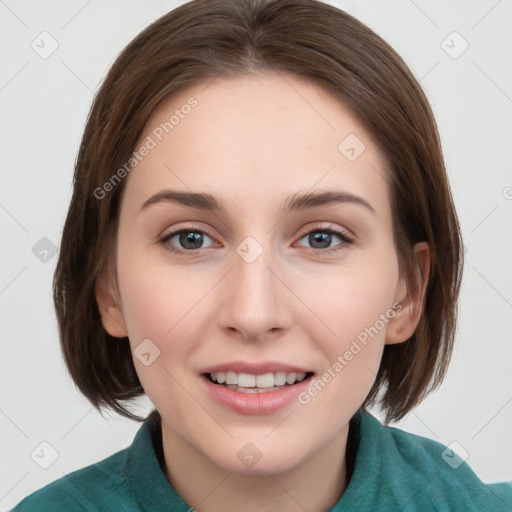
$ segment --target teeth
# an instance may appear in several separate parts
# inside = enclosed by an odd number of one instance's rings
[[[274,386],[274,375],[271,373],[267,373],[262,375],[258,375],[255,379],[256,385],[259,388],[269,388]],[[248,387],[241,384],[240,380],[239,379],[239,386],[244,387]]]
[[[237,377],[237,383],[239,387],[251,388],[256,386],[256,376],[254,375],[249,374],[245,373],[239,373]]]
[[[287,384],[292,384],[295,382],[297,375],[295,372],[290,372],[292,373],[288,373],[287,376],[286,380]]]
[[[287,379],[287,375],[286,373],[281,371],[274,374],[274,384],[277,386],[281,386],[286,384]]]
[[[304,380],[306,373],[300,372],[293,372],[287,373],[282,371],[274,373],[268,373],[256,375],[240,372],[238,373],[229,371],[227,372],[214,372],[210,373],[211,379],[218,384],[224,384],[228,388],[250,393],[272,390]]]
[[[234,372],[227,372],[226,375],[226,384],[237,384],[237,374]]]

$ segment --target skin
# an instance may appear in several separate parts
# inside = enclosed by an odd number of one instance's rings
[[[115,285],[104,276],[98,281],[97,296],[105,329],[114,336],[129,336],[132,351],[148,337],[160,350],[160,356],[147,367],[134,356],[134,364],[146,393],[161,414],[167,477],[186,502],[202,512],[224,511],[226,503],[239,510],[323,511],[335,505],[346,487],[345,454],[349,421],[363,402],[374,382],[385,344],[407,342],[419,322],[429,267],[429,252],[425,242],[414,247],[424,284],[413,294],[400,275],[393,234],[387,162],[369,133],[340,100],[314,84],[290,74],[268,72],[236,79],[218,79],[190,87],[171,96],[154,111],[140,142],[193,96],[199,104],[129,173],[122,201],[117,243],[117,295]],[[352,341],[398,301],[402,308],[356,356],[307,405],[296,402],[275,413],[252,417],[226,409],[202,391],[199,373],[204,367],[236,360],[252,361],[273,360],[306,367],[320,377],[350,346]],[[337,189],[365,198],[375,212],[355,203],[336,203],[281,215],[280,210],[286,198],[295,193]],[[227,213],[205,212],[171,202],[159,202],[141,210],[141,205],[152,195],[164,189],[209,193],[227,205]],[[158,240],[181,227],[206,233],[188,256],[171,253],[169,246],[186,250],[177,235],[165,244]],[[353,163],[337,148],[348,134],[356,134],[367,148]],[[328,226],[344,231],[355,241],[348,245],[335,235],[323,246],[307,235]],[[250,264],[238,255],[236,248],[249,235],[263,248],[263,253]],[[254,466],[247,468],[236,454],[249,441],[263,454]]]

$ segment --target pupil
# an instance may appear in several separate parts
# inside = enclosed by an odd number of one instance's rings
[[[180,243],[187,249],[195,249],[200,248],[201,243],[202,239],[202,234],[198,233],[188,232],[183,232],[180,236]],[[196,243],[196,245],[193,244]]]
[[[313,247],[316,248],[325,248],[329,246],[331,241],[330,239],[332,235],[327,233],[318,233],[310,235],[310,243],[311,241]],[[320,247],[315,247],[314,243],[317,243],[318,241],[321,245],[323,241],[324,242],[326,242]]]

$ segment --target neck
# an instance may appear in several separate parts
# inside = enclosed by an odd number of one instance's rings
[[[247,474],[231,472],[217,465],[192,446],[184,439],[168,428],[162,419],[162,439],[167,477],[176,491],[188,505],[201,512],[225,512],[227,503],[233,509],[245,512],[262,512],[279,510],[285,512],[303,510],[322,512],[331,508],[338,502],[348,483],[346,464],[346,448],[349,427],[348,423],[339,434],[319,451],[290,470],[281,473]]]

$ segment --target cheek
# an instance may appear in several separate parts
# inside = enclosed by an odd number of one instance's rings
[[[130,339],[135,343],[140,339],[149,338],[161,341],[186,314],[192,302],[198,300],[200,291],[190,269],[184,266],[172,268],[163,260],[160,251],[153,249],[149,250],[141,245],[140,241],[126,234],[120,238],[118,249],[120,256],[117,263],[119,284],[122,298],[122,308]]]
[[[191,306],[198,301],[197,293],[185,286],[178,273],[162,276],[157,268],[145,265],[141,268],[131,264],[133,261],[126,261],[125,275],[119,270],[119,279],[123,296],[123,310],[136,371],[140,381],[147,395],[158,410],[166,413],[167,417],[173,417],[177,411],[186,411],[191,405],[189,395],[183,391],[184,375],[187,371],[187,363],[196,345],[193,339],[197,337],[193,327],[194,314],[201,309],[199,304],[191,310]]]
[[[298,295],[305,297],[308,306],[317,318],[312,324],[319,333],[323,323],[324,334],[331,335],[318,337],[320,341],[325,340],[331,351],[341,348],[345,344],[376,324],[383,336],[385,332],[379,320],[391,307],[394,301],[398,277],[398,268],[395,260],[389,258],[386,262],[376,258],[369,261],[355,265],[326,269],[309,278],[303,278],[298,281],[300,285]]]
[[[360,266],[349,268],[340,268],[338,272],[331,272],[328,280],[317,276],[309,281],[303,281],[303,294],[309,289],[308,304],[321,320],[315,319],[311,324],[310,338],[316,340],[317,349],[322,350],[324,363],[322,371],[317,377],[320,382],[305,393],[303,403],[311,403],[311,410],[319,414],[323,408],[326,421],[335,421],[339,411],[337,407],[325,408],[325,403],[329,402],[333,406],[342,402],[344,406],[355,410],[364,400],[374,382],[380,363],[385,342],[386,329],[395,315],[393,307],[398,276],[398,266],[395,259],[379,257]]]
[[[118,260],[118,276],[122,302],[123,313],[138,375],[145,389],[151,393],[159,393],[159,389],[179,387],[172,377],[174,376],[181,381],[189,369],[191,355],[200,346],[201,340],[207,337],[206,329],[211,325],[214,314],[214,303],[209,292],[219,279],[205,268],[203,272],[196,267],[169,265],[161,255],[155,259],[149,251],[125,251],[130,244],[128,236],[124,242],[120,236],[119,253],[124,256]],[[137,357],[142,350],[151,354],[151,364],[145,365],[146,361]]]

